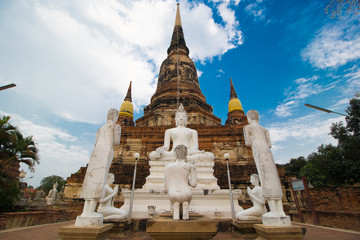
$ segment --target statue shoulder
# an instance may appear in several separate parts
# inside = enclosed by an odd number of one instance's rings
[[[165,130],[165,134],[169,134],[173,132],[175,128],[172,128]]]
[[[197,130],[191,129],[192,128],[187,128],[190,132],[195,133],[197,133]]]

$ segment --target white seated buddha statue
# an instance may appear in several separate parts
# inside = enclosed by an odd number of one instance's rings
[[[187,113],[181,103],[178,110],[175,115],[176,128],[167,129],[165,132],[164,142],[164,146],[157,148],[155,151],[151,152],[149,156],[152,161],[161,160],[171,160],[175,161],[176,157],[174,151],[177,146],[182,145],[186,146],[188,150],[187,157],[188,162],[209,161],[214,160],[214,154],[203,150],[198,150],[198,135],[197,131],[186,127],[187,123]],[[173,148],[169,152],[171,140],[173,144]]]

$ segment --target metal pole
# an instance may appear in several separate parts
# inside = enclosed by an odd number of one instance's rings
[[[134,155],[135,161],[134,173],[132,187],[131,197],[130,202],[128,218],[131,219],[132,215],[133,201],[134,195],[135,183],[136,179],[137,165],[137,161],[139,157],[139,153],[135,153]]]
[[[312,198],[310,194],[309,188],[307,182],[304,175],[303,177],[302,175],[302,180],[304,184],[306,193],[307,194],[308,202],[309,205],[312,213],[314,224],[315,225],[319,225],[319,221],[315,210],[314,205]]]
[[[303,105],[305,105],[305,106],[318,110],[328,113],[332,113],[344,116],[349,117],[348,115],[332,111],[332,110],[327,109],[319,107],[314,105],[308,104],[307,103]]]
[[[292,183],[295,180],[290,180],[291,189],[294,201],[295,201],[295,203],[298,213],[299,217],[299,221],[302,223],[304,223],[304,219],[301,211],[300,206],[298,201],[297,192],[294,191]],[[297,178],[295,181],[298,180]]]
[[[14,87],[17,85],[13,83],[11,84],[5,85],[0,87],[0,91],[3,90]]]
[[[235,219],[235,214],[233,198],[232,190],[231,185],[231,180],[230,176],[229,165],[228,161],[230,156],[227,152],[226,154],[225,152],[224,157],[226,159],[227,165],[227,171],[229,187],[231,206],[232,218],[234,221]]]

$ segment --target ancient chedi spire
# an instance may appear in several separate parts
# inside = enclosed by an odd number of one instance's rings
[[[124,100],[124,101],[128,101],[132,102],[131,94],[131,90],[132,82],[131,80],[130,82],[127,94]]]
[[[241,102],[240,101],[237,96],[236,92],[233,85],[232,79],[230,77],[230,100],[228,106],[229,111],[228,112],[228,118],[226,121],[225,125],[233,125],[246,124],[246,119]]]
[[[179,3],[177,3],[177,9],[175,21],[175,25],[173,31],[171,42],[170,46],[167,51],[168,55],[169,55],[176,50],[180,50],[184,52],[187,55],[189,55],[189,49],[187,48],[184,36],[182,27],[180,14]]]
[[[119,117],[117,123],[123,126],[134,126],[133,115],[133,107],[131,93],[131,89],[132,83],[130,80],[130,82],[126,97],[125,97],[124,101],[121,105],[119,112]]]
[[[144,116],[136,121],[137,126],[168,126],[174,124],[174,114],[178,108],[179,104],[182,103],[189,114],[189,124],[217,125],[221,125],[221,120],[213,115],[213,109],[210,105],[206,103],[206,99],[201,91],[197,75],[197,71],[194,63],[189,56],[189,49],[187,48],[181,22],[179,4],[177,4],[175,23],[171,40],[170,45],[167,51],[168,56],[162,63],[159,74],[156,92],[152,97],[149,105],[144,108]]]
[[[233,83],[231,77],[230,79],[230,99],[238,98],[237,97],[237,95],[234,88]]]

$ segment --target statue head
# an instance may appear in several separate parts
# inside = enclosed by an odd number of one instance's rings
[[[247,118],[249,123],[251,124],[253,122],[257,122],[258,124],[259,120],[259,113],[255,110],[249,110],[247,113]]]
[[[187,126],[187,113],[184,108],[182,104],[180,104],[179,108],[176,112],[175,114],[175,118],[176,126],[180,125]]]
[[[109,185],[113,183],[115,179],[114,174],[112,173],[108,173],[107,180],[107,184]]]
[[[250,179],[251,184],[255,186],[259,185],[260,182],[258,174],[251,174]]]
[[[176,155],[176,159],[179,160],[185,160],[187,155],[187,147],[183,145],[178,145],[177,147],[176,145],[175,151],[174,149]]]
[[[57,182],[53,184],[53,189],[57,189],[58,186],[58,182]]]
[[[111,108],[108,112],[107,117],[107,121],[111,121],[115,123],[116,123],[117,120],[119,115],[118,110],[114,109],[116,108]]]

